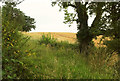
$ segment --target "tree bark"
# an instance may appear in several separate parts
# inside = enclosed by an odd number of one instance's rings
[[[78,27],[77,27],[79,31],[78,30],[77,36],[77,40],[78,38],[80,52],[83,53],[87,54],[89,43],[91,42],[92,38],[92,37],[89,32],[88,25],[88,18],[86,6],[81,4],[80,2],[75,2],[76,7],[76,11],[78,15],[78,19],[77,24],[78,22]]]
[[[89,34],[89,30],[85,29],[81,31],[78,31],[77,36],[79,42],[79,46],[80,52],[85,54],[88,55],[88,52],[89,46],[92,40],[92,36]]]

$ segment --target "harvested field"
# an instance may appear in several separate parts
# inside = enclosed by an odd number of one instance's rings
[[[40,39],[43,34],[47,35],[48,34],[49,34],[53,37],[57,39],[59,41],[68,41],[70,43],[76,43],[77,41],[76,37],[76,33],[72,33],[62,32],[24,32],[22,33],[31,37],[31,39]],[[104,44],[103,46],[103,41],[100,42],[100,41],[102,37],[102,35],[101,35],[96,38],[98,39],[93,39],[94,42],[96,47],[106,46]],[[105,38],[109,40],[111,39],[107,38]]]
[[[44,33],[45,35],[49,34],[53,37],[57,39],[59,41],[68,41],[70,43],[75,43],[77,41],[76,38],[76,33],[72,33],[58,32],[23,32],[23,34],[30,36],[31,36],[31,39],[40,39],[40,38]]]

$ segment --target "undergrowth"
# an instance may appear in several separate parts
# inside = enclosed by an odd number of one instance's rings
[[[106,54],[105,50],[96,48],[96,50],[95,52],[95,48],[91,48],[91,52],[88,53],[90,53],[88,57],[85,57],[84,54],[79,54],[81,53],[77,50],[75,49],[78,49],[76,45],[77,44],[70,44],[67,42],[58,42],[57,39],[55,39],[44,35],[43,34],[42,39],[38,40],[29,40],[28,44],[30,44],[30,46],[26,48],[29,49],[33,47],[34,49],[32,50],[33,54],[29,54],[28,56],[22,58],[21,61],[25,63],[27,68],[28,68],[30,72],[33,76],[28,78],[35,79],[114,79],[118,78],[116,73],[116,75],[115,75],[113,67],[109,68],[108,66],[108,69],[106,64],[102,63],[105,57],[104,58],[104,54]]]

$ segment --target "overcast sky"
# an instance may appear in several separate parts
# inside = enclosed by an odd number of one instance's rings
[[[33,32],[72,32],[76,33],[77,31],[77,27],[76,22],[71,25],[73,26],[69,27],[68,24],[65,24],[63,23],[64,19],[64,14],[63,10],[62,12],[59,12],[59,7],[57,5],[53,7],[51,5],[51,0],[24,0],[22,3],[17,6],[17,8],[18,8],[26,14],[26,15],[31,17],[35,19],[36,23],[35,22],[36,28],[37,29],[30,31]],[[74,9],[70,8],[69,7],[69,11],[73,12],[72,10]],[[90,24],[92,20],[89,20],[89,24]]]
[[[59,12],[59,7],[57,5],[54,7],[51,6],[51,0],[26,0],[24,1],[16,7],[18,8],[22,11],[28,16],[33,17],[31,18],[35,18],[36,23],[35,26],[36,24],[36,29],[31,31],[32,32],[72,32],[76,33],[77,31],[76,23],[75,23],[70,27],[68,27],[68,24],[65,24],[63,23],[64,19],[64,14],[63,10],[62,12]]]

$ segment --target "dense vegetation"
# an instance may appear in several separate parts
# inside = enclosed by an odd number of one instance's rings
[[[25,69],[23,63],[19,60],[23,57],[28,53],[29,53],[29,50],[26,54],[25,50],[24,45],[27,41],[28,39],[29,38],[24,36],[18,31],[22,31],[24,27],[23,25],[26,25],[28,22],[25,24],[24,24],[25,22],[23,21],[24,17],[24,14],[16,8],[13,7],[15,7],[15,3],[8,3],[6,2],[4,6],[2,8],[2,60],[3,58],[2,63],[2,69],[3,69],[2,73],[2,77],[5,78],[15,78],[19,79],[17,78],[22,78],[26,77],[26,74],[28,77],[28,72],[30,72],[26,70],[28,69]],[[24,74],[24,76],[21,76],[21,74]],[[22,20],[23,22],[21,22]],[[30,22],[31,23],[31,20]]]
[[[18,2],[5,2],[5,4],[2,8],[2,60],[2,69],[3,67],[2,75],[3,79],[56,79],[116,79],[120,78],[119,75],[120,68],[119,65],[119,59],[116,58],[119,56],[115,56],[117,57],[113,59],[117,61],[112,61],[113,55],[119,55],[119,46],[118,48],[119,42],[120,36],[118,32],[120,25],[119,18],[118,3],[107,3],[105,8],[108,12],[110,9],[114,11],[114,13],[110,12],[110,17],[107,18],[111,20],[117,19],[116,20],[115,22],[105,22],[106,16],[102,16],[104,17],[99,24],[110,24],[109,26],[113,28],[111,29],[107,29],[107,27],[104,31],[98,30],[96,22],[98,22],[98,19],[94,21],[95,23],[93,27],[88,30],[89,28],[86,24],[87,18],[83,23],[80,19],[79,21],[79,15],[77,20],[79,28],[78,26],[79,31],[77,35],[79,44],[71,44],[67,42],[58,42],[57,39],[53,38],[49,35],[45,36],[46,35],[42,35],[42,38],[38,40],[32,40],[27,36],[22,34],[20,31],[29,31],[32,29],[30,28],[35,28],[34,23],[34,19],[27,16],[21,11],[14,7],[18,4],[22,2],[16,1]],[[88,43],[92,43],[92,39],[98,35],[100,35],[100,33],[102,33],[104,38],[106,36],[111,37],[111,40],[105,43],[107,47],[100,47],[98,48],[93,45],[89,45]],[[101,13],[99,12],[105,4],[105,3],[91,3],[89,6],[90,11],[91,9],[91,14],[94,13],[98,14],[99,17],[99,14],[101,19]],[[78,12],[80,11],[77,12],[83,20],[87,17],[82,14],[86,9],[85,6],[89,3],[83,4],[79,3],[75,3],[77,8],[77,9],[81,9],[84,11]],[[63,5],[61,6],[64,6],[60,8],[65,8],[69,6],[69,5],[74,6],[75,5],[70,4],[62,3],[58,3]],[[71,19],[70,18],[69,13],[65,10],[67,16],[65,20]],[[81,50],[87,51],[87,56],[85,55],[86,53],[84,52],[78,51],[82,49],[80,48],[84,48]],[[111,8],[114,4],[115,8]],[[95,8],[90,6],[93,6],[94,4]],[[109,32],[113,32],[110,35]],[[86,50],[86,45],[88,45],[88,46]],[[106,26],[102,26],[103,28]],[[96,30],[97,34],[95,32]]]
[[[78,38],[80,52],[85,54],[88,55],[89,53],[88,51],[93,45],[92,39],[95,38],[97,37],[95,36],[103,35],[103,37],[109,37],[112,39],[103,43],[107,46],[107,47],[113,51],[118,53],[119,57],[118,57],[120,60],[120,32],[119,34],[120,26],[120,2],[93,2],[89,0],[88,2],[81,1],[77,2],[77,0],[73,1],[70,1],[62,2],[62,0],[58,0],[60,1],[52,2],[52,6],[58,5],[60,7],[60,11],[63,10],[64,10],[65,14],[64,21],[65,25],[66,23],[71,24],[75,21],[77,24],[78,31],[77,34],[77,40]],[[91,25],[89,27],[88,24],[88,20],[90,17],[91,16],[95,16],[95,17]],[[69,13],[68,8],[71,7],[74,11],[73,13]],[[117,64],[116,62],[116,66],[118,66],[120,65],[120,61],[119,60]],[[118,68],[118,73],[120,73],[120,68]]]
[[[18,3],[10,2],[12,3],[6,2],[5,3],[5,4],[2,8],[2,12],[3,10],[2,14],[2,18],[4,18],[5,20],[5,18],[10,21],[13,22],[11,21],[16,21],[16,24],[14,24],[20,27],[15,27],[20,31],[27,31],[25,32],[31,31],[32,28],[35,29],[35,24],[34,26],[35,21],[34,18],[29,17],[31,16],[26,16],[23,12],[16,8],[15,8],[17,4]]]
[[[58,42],[51,38],[47,36],[43,35],[41,40],[29,40],[28,44],[32,43],[31,44],[29,47],[26,47],[30,49],[35,48],[31,51],[35,52],[33,54],[29,54],[28,56],[22,58],[21,61],[22,61],[27,64],[27,67],[33,75],[35,77],[31,77],[29,78],[48,79],[109,79],[118,78],[117,74],[114,73],[115,69],[114,69],[111,64],[111,68],[109,64],[106,64],[109,62],[103,62],[108,59],[106,56],[104,58],[102,54],[104,53],[105,54],[107,52],[102,52],[102,51],[106,51],[109,52],[106,50],[101,48],[101,50],[97,48],[95,49],[100,51],[96,51],[95,51],[91,53],[89,57],[88,56],[87,60],[83,53],[81,56],[79,50],[78,52],[78,47],[76,50],[76,44],[72,44],[75,47],[71,48],[71,44],[67,43],[68,42]],[[97,52],[97,56],[95,56],[96,52]]]
[[[93,38],[97,38],[95,37],[101,35],[107,36],[111,36],[114,39],[112,43],[112,40],[110,44],[105,44],[109,47],[112,47],[115,51],[119,52],[119,48],[120,44],[119,45],[120,35],[119,31],[120,29],[120,3],[118,2],[93,2],[89,0],[88,2],[81,1],[77,2],[77,0],[73,1],[69,1],[69,0],[65,2],[62,2],[62,0],[58,0],[58,1],[52,3],[52,6],[58,5],[60,8],[60,12],[62,9],[65,13],[64,21],[65,25],[67,23],[71,25],[74,21],[75,23],[76,21],[78,30],[77,34],[77,38],[79,43],[79,47],[81,52],[86,52],[87,55],[87,50],[88,50],[90,45],[94,43],[91,42]],[[88,24],[88,19],[90,19],[90,16],[95,16],[95,17],[91,25],[89,27]],[[68,10],[71,6],[74,11],[73,13],[70,13]],[[111,44],[115,44],[113,48],[112,46]],[[115,46],[117,44],[118,46]]]

